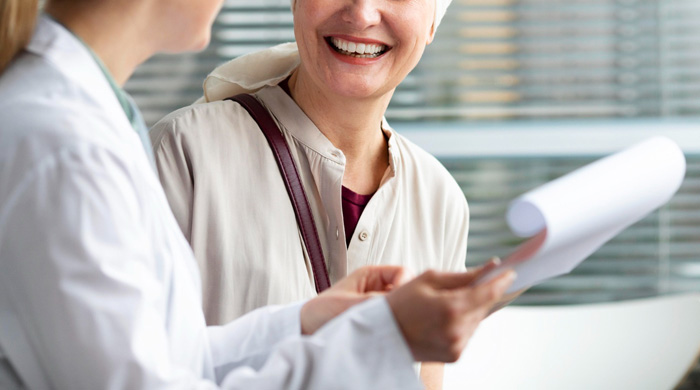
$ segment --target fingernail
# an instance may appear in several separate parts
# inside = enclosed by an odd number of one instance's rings
[[[493,264],[497,266],[501,264],[501,259],[498,257],[492,257],[490,260]]]

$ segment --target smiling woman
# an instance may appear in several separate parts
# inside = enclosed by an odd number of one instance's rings
[[[272,115],[291,151],[316,224],[330,282],[334,283],[360,266],[372,264],[398,264],[418,273],[428,269],[464,271],[469,218],[468,207],[461,189],[437,160],[392,130],[383,117],[395,90],[422,57],[450,1],[420,0],[299,0],[292,4],[296,42],[238,58],[216,69],[205,81],[203,101],[172,113],[155,125],[151,132],[160,177],[179,225],[193,248],[203,276],[204,306],[208,324],[222,324],[263,305],[291,302],[315,295],[312,267],[283,180],[268,143],[247,111],[227,97],[250,92]],[[423,376],[430,388],[440,388],[441,368],[423,368]]]

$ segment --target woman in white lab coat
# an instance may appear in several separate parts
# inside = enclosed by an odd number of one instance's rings
[[[412,361],[455,360],[478,323],[501,296],[513,277],[511,272],[478,287],[467,287],[479,273],[451,274],[426,273],[399,288],[401,269],[388,267],[361,269],[314,300],[289,306],[263,308],[222,327],[206,328],[200,304],[200,282],[193,256],[172,215],[145,151],[149,149],[138,110],[121,87],[138,65],[154,53],[201,49],[208,42],[210,26],[222,0],[55,0],[47,2],[46,13],[36,21],[36,0],[0,0],[0,388],[63,389],[264,388],[421,388],[411,366]],[[344,311],[349,306],[385,290],[393,290],[384,297],[369,300]]]

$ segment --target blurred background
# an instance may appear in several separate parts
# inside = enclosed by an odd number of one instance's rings
[[[387,116],[396,129],[438,156],[459,182],[471,206],[471,224],[467,264],[479,264],[493,255],[505,256],[519,241],[507,229],[504,217],[508,202],[519,194],[653,134],[665,134],[677,140],[688,154],[687,178],[678,194],[670,203],[606,245],[571,274],[534,287],[515,303],[520,305],[601,302],[700,290],[700,134],[697,120],[700,115],[700,1],[687,0],[454,0],[433,44],[429,46],[420,64],[396,91]],[[150,125],[169,112],[201,97],[201,83],[208,72],[228,59],[294,39],[289,0],[228,0],[214,26],[212,45],[199,54],[157,57],[140,67],[126,87],[142,109]]]
[[[518,304],[552,304],[607,301],[700,289],[700,132],[696,124],[700,113],[700,2],[693,0],[454,0],[433,44],[429,46],[421,62],[397,90],[386,116],[396,129],[438,156],[460,183],[468,199],[472,215],[467,264],[478,264],[493,255],[505,256],[519,241],[508,230],[504,217],[508,202],[515,196],[652,134],[666,134],[677,140],[688,154],[688,172],[683,187],[671,203],[610,242],[571,274],[534,287],[519,300]],[[214,26],[212,45],[203,53],[174,56],[160,56],[141,66],[126,87],[143,110],[149,126],[166,114],[199,98],[204,77],[215,67],[228,59],[294,39],[289,0],[228,0]]]

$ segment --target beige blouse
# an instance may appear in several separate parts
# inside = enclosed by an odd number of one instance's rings
[[[236,103],[229,101],[216,101],[184,108],[170,114],[155,125],[151,133],[160,178],[177,221],[192,247],[201,270],[203,285],[203,306],[208,324],[225,323],[263,305],[287,303],[316,296],[309,260],[305,252],[291,203],[273,155],[264,136],[248,113]],[[381,185],[364,210],[350,243],[346,248],[341,202],[341,190],[345,159],[342,151],[333,146],[296,104],[281,88],[275,86],[262,89],[254,95],[269,109],[282,130],[295,160],[314,215],[332,283],[363,265],[382,264],[403,265],[416,274],[430,268],[463,272],[465,263],[469,217],[467,202],[459,186],[437,160],[395,132],[385,122],[383,128],[389,139],[390,164]]]

